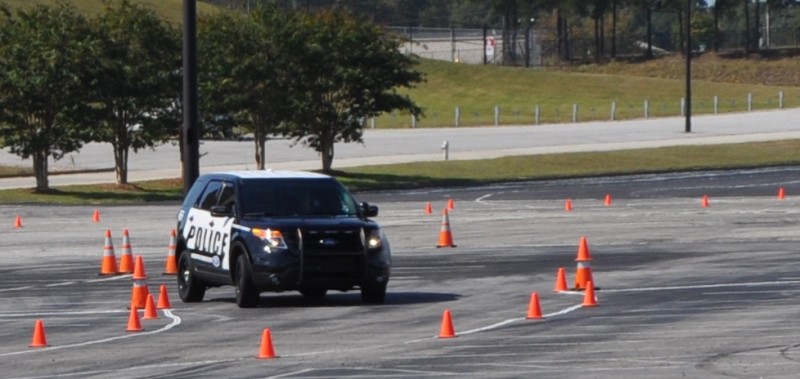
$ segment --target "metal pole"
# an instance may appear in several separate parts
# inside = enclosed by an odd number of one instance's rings
[[[450,33],[451,53],[451,58],[450,62],[456,62],[456,44],[455,31],[453,27],[451,27],[450,29]]]
[[[183,7],[183,119],[182,138],[184,146],[183,153],[183,188],[185,196],[199,175],[199,143],[197,77],[197,54],[196,31],[196,0],[183,0]]]
[[[483,64],[486,65],[487,63],[487,55],[486,51],[487,47],[487,27],[484,23],[482,31],[483,33],[483,50],[482,48],[483,54],[482,52],[483,58]]]
[[[691,40],[691,14],[692,0],[687,0],[686,7],[686,51],[686,80],[685,125],[685,133],[691,133],[691,53],[692,49],[691,48],[692,43]]]

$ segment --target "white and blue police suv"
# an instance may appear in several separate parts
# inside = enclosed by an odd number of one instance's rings
[[[378,224],[369,218],[379,214],[376,206],[357,202],[348,190],[333,177],[305,172],[263,170],[212,173],[200,176],[187,194],[178,215],[178,287],[181,300],[185,302],[201,302],[208,287],[235,285],[236,303],[241,308],[257,306],[261,292],[297,291],[309,298],[322,298],[329,290],[346,291],[358,288],[364,303],[383,303],[390,274],[391,258],[389,243]]]

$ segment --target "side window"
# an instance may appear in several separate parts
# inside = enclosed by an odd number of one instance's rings
[[[217,204],[221,192],[223,188],[223,182],[219,181],[211,181],[206,187],[205,191],[201,197],[201,200],[199,204],[199,209],[209,210],[213,206]]]
[[[235,210],[234,206],[235,204],[235,189],[233,184],[225,182],[220,194],[219,201],[219,205],[225,206],[228,210]]]

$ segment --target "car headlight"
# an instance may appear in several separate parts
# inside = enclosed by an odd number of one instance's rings
[[[367,245],[368,249],[373,250],[382,248],[382,234],[380,229],[375,229],[369,231],[367,235]]]
[[[262,240],[266,243],[265,251],[270,252],[274,250],[288,249],[284,238],[281,232],[277,230],[252,228],[251,233]]]

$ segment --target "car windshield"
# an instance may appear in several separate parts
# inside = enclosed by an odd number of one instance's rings
[[[355,216],[357,212],[356,202],[347,190],[337,180],[330,178],[272,178],[264,180],[253,180],[247,181],[241,186],[242,212],[245,217],[254,217],[327,216],[333,217],[342,216]]]

